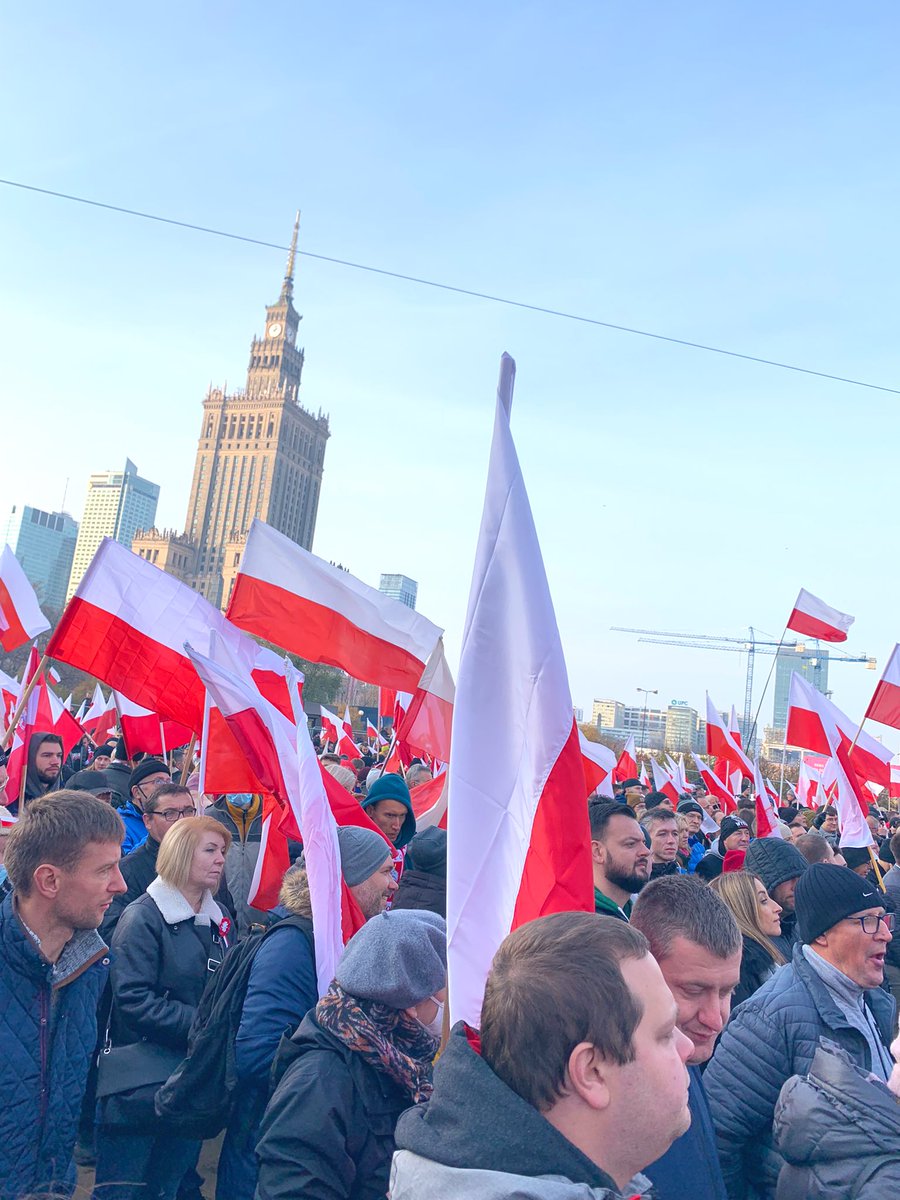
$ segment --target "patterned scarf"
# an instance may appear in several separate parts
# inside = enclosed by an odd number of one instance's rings
[[[387,1075],[406,1091],[414,1105],[427,1100],[432,1092],[432,1066],[439,1043],[420,1022],[403,1011],[391,1008],[377,1001],[352,997],[334,981],[315,1009],[315,1020],[377,1070]]]

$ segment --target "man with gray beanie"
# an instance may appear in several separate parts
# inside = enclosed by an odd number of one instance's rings
[[[263,1121],[257,1152],[259,1164],[258,1200],[286,1200],[309,1196],[341,1200],[386,1196],[396,1121],[403,1110],[431,1096],[432,1064],[438,1048],[446,974],[446,925],[442,918],[426,911],[387,911],[369,921],[348,943],[331,987],[280,1054],[273,1070],[278,1082]]]
[[[269,1076],[279,1043],[286,1029],[291,1035],[317,1002],[318,992],[310,895],[306,869],[301,858],[283,877],[278,906],[272,911],[278,922],[270,927],[252,962],[234,1048],[235,1069],[241,1086],[242,1101],[229,1123],[219,1162],[217,1189],[218,1200],[254,1200],[258,1167],[255,1150],[261,1121],[269,1095]],[[392,858],[386,840],[374,830],[355,826],[338,826],[338,836],[342,876],[366,920],[380,915],[397,886],[392,874]]]
[[[776,836],[753,839],[747,850],[744,866],[746,871],[759,877],[772,899],[781,906],[781,934],[771,939],[786,960],[790,960],[797,939],[795,909],[795,891],[799,880],[810,864],[793,843]]]
[[[885,911],[880,892],[846,867],[818,863],[808,866],[796,885],[795,905],[798,940],[791,961],[775,973],[755,994],[739,1006],[727,1025],[704,1078],[716,1132],[718,1152],[729,1197],[744,1200],[750,1182],[763,1200],[774,1200],[782,1159],[773,1146],[773,1115],[781,1088],[794,1075],[806,1076],[822,1036],[840,1045],[855,1065],[885,1081],[894,1066],[889,1051],[896,1003],[882,987],[886,947],[892,939],[893,915]]]

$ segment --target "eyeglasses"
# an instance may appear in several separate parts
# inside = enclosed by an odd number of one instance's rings
[[[167,823],[173,823],[182,818],[190,817],[196,815],[197,808],[193,807],[182,809],[169,809],[155,812],[149,815],[159,816]]]
[[[845,918],[847,920],[858,922],[865,933],[869,935],[875,935],[879,928],[879,923],[883,922],[886,928],[889,932],[893,932],[895,923],[895,915],[889,912],[880,915],[870,914]]]

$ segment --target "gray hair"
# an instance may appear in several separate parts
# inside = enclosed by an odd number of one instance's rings
[[[659,963],[671,953],[674,939],[680,936],[720,959],[728,958],[742,948],[741,933],[731,911],[718,895],[691,876],[663,876],[649,883],[638,895],[631,916],[631,924],[643,933],[649,942],[652,955]]]

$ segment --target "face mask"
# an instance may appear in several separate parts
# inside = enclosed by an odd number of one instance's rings
[[[443,1035],[444,1003],[431,997],[437,1005],[437,1012],[435,1017],[430,1023],[420,1022],[427,1031],[434,1037],[440,1039]]]
[[[229,794],[229,802],[234,806],[244,810],[249,809],[253,802],[253,794],[245,793]]]

